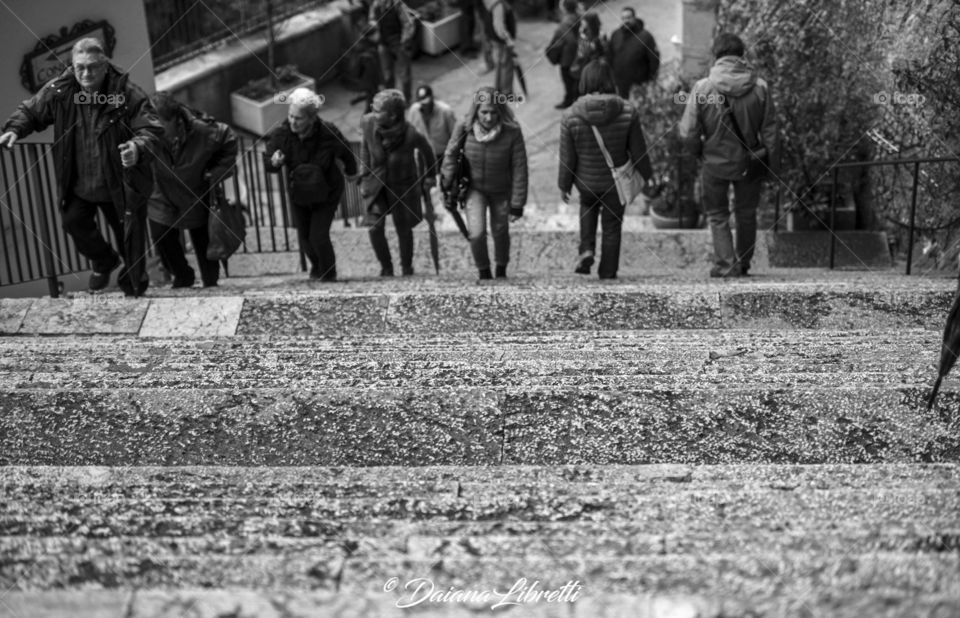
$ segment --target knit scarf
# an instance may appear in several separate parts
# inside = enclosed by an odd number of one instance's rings
[[[375,132],[380,136],[382,145],[386,151],[392,151],[396,149],[403,143],[406,132],[406,121],[400,121],[394,125],[386,128],[378,126]]]
[[[473,126],[474,137],[478,143],[485,143],[494,140],[500,133],[502,126],[502,122],[497,124],[495,127],[488,131],[484,130],[479,122],[475,122]]]

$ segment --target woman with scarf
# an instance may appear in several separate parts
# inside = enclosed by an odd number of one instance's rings
[[[459,150],[463,147],[470,174],[470,187],[466,200],[466,206],[471,248],[480,279],[492,279],[486,236],[486,221],[488,209],[490,214],[490,226],[494,244],[494,255],[496,278],[505,278],[510,249],[509,224],[522,216],[527,197],[528,183],[527,160],[522,132],[506,102],[506,97],[491,87],[484,87],[477,91],[467,116],[457,125],[445,152],[442,168],[442,187],[447,193],[454,185]]]
[[[381,266],[380,277],[394,276],[394,268],[385,233],[386,215],[391,215],[398,235],[401,267],[403,276],[413,275],[413,228],[422,218],[421,199],[421,184],[431,187],[436,183],[429,171],[434,167],[435,157],[429,140],[405,121],[406,102],[402,93],[395,89],[387,89],[376,94],[373,99],[372,112],[364,116],[362,129],[360,190],[367,207],[367,223],[371,225],[369,233],[374,252]]]

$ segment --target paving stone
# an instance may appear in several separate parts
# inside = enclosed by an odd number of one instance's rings
[[[16,299],[0,298],[0,335],[16,334],[20,330],[27,312],[32,304],[34,299]]]
[[[152,299],[139,333],[141,337],[189,338],[194,337],[220,337],[235,335],[244,299],[236,297],[197,297],[178,299]]]
[[[54,299],[46,298],[34,300],[26,314],[19,332],[21,334],[61,335],[66,334],[134,334],[138,332],[146,314],[150,301],[145,298],[126,298],[119,294],[85,294],[72,298]]]

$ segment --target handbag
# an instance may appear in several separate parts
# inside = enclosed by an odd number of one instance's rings
[[[216,186],[212,192],[211,205],[207,223],[209,240],[206,255],[207,260],[226,260],[239,249],[245,238],[246,230],[242,206],[238,203],[231,203],[226,198],[222,186]]]
[[[758,141],[759,148],[753,150],[748,146],[737,120],[730,105],[727,97],[723,96],[723,104],[728,115],[732,123],[732,128],[736,137],[747,152],[747,164],[742,175],[747,180],[763,179],[767,177],[769,170],[769,152],[764,148],[762,143]],[[761,148],[764,150],[764,154],[760,156],[755,155],[755,151]]]
[[[645,182],[640,174],[635,168],[629,157],[624,165],[615,168],[611,155],[606,148],[600,132],[595,125],[591,125],[601,151],[613,177],[621,203],[625,206],[631,204],[638,194],[642,192]]]
[[[329,192],[329,185],[324,170],[318,165],[310,163],[305,163],[297,166],[290,171],[289,178],[290,200],[297,205],[303,205],[321,203],[327,200]]]

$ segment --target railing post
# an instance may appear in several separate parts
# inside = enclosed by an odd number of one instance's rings
[[[914,234],[917,197],[920,161],[915,161],[914,166],[913,182],[910,215],[910,221],[908,235],[908,247],[907,258],[906,275],[910,276],[912,268],[912,258]]]
[[[775,210],[775,214],[773,231],[775,234],[779,232],[779,222],[781,209],[782,191],[782,182],[778,177],[773,180],[775,180],[777,189],[776,193]],[[777,147],[777,163],[776,168],[778,172],[782,169],[782,148]]]
[[[35,145],[26,145],[34,188],[32,193],[36,198],[36,209],[39,219],[39,232],[42,245],[42,253],[44,260],[44,268],[49,291],[51,298],[59,298],[60,284],[55,272],[55,263],[49,230],[47,211],[48,205],[43,198],[42,184],[39,169],[39,162],[36,151],[39,146]]]
[[[835,267],[836,245],[835,222],[836,198],[839,176],[839,167],[833,167],[833,183],[831,188],[829,228],[830,232],[830,246],[829,267],[832,271]]]

